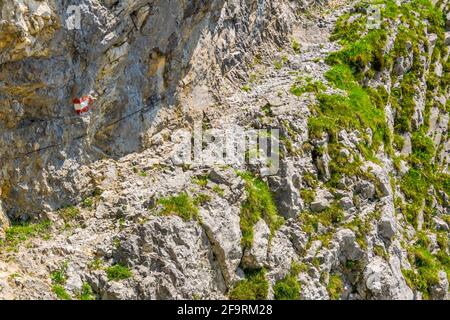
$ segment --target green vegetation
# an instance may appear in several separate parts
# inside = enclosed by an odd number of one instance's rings
[[[327,288],[328,294],[329,292],[330,299],[335,300],[339,300],[344,288],[344,285],[341,276],[337,274],[331,274],[329,280],[329,282]]]
[[[379,219],[372,217],[369,216],[364,219],[362,219],[359,217],[355,217],[351,222],[346,225],[347,228],[353,231],[354,231],[356,238],[357,243],[361,246],[360,247],[364,249],[367,248],[366,237],[370,232],[372,227],[371,225],[371,221]]]
[[[337,203],[333,203],[330,207],[318,213],[302,212],[299,216],[299,222],[302,226],[303,231],[309,235],[309,243],[316,240],[320,240],[323,246],[328,246],[332,238],[334,232],[337,227],[341,225],[344,217],[344,213],[341,207]],[[319,229],[319,225],[326,228],[326,232],[318,233]]]
[[[163,215],[177,215],[186,221],[190,221],[198,218],[198,209],[193,200],[187,193],[182,193],[178,195],[160,199],[158,203],[163,206],[161,213]]]
[[[92,197],[89,197],[85,198],[82,202],[82,207],[85,208],[89,208],[89,209],[93,208],[94,204],[94,199]]]
[[[289,60],[287,56],[282,56],[282,57],[276,60],[275,60],[273,64],[274,64],[275,69],[279,70],[282,69],[282,68]]]
[[[345,95],[329,95],[317,92],[318,104],[312,108],[316,117],[311,118],[308,125],[311,137],[320,138],[326,132],[330,139],[328,151],[332,159],[329,167],[333,178],[326,185],[334,188],[343,175],[357,175],[362,174],[359,168],[362,159],[356,158],[354,163],[350,164],[338,154],[340,147],[336,135],[340,129],[358,130],[366,142],[359,145],[359,150],[365,159],[378,162],[376,154],[382,144],[385,152],[393,157],[393,149],[401,150],[404,145],[403,132],[412,132],[412,155],[406,159],[411,167],[410,171],[399,180],[400,188],[405,194],[408,202],[404,204],[399,203],[400,208],[408,222],[417,228],[417,218],[424,209],[424,226],[428,227],[431,223],[432,211],[425,204],[429,204],[432,200],[428,193],[429,189],[441,190],[449,195],[449,176],[441,171],[433,162],[436,151],[430,138],[427,134],[429,114],[431,105],[436,104],[433,92],[448,92],[448,76],[438,77],[434,76],[433,66],[439,62],[446,68],[450,65],[445,58],[447,50],[443,44],[444,22],[442,11],[427,0],[414,0],[398,5],[394,2],[384,1],[375,1],[386,5],[382,10],[383,21],[381,29],[367,29],[367,18],[364,14],[357,16],[352,13],[348,13],[339,18],[332,39],[340,42],[343,47],[340,51],[330,54],[326,61],[332,66],[326,74],[327,81],[337,88],[346,91]],[[367,87],[368,80],[373,78],[383,70],[393,68],[398,57],[404,57],[413,56],[411,66],[399,80],[399,85],[393,88],[390,95],[384,87],[373,88]],[[416,105],[419,79],[427,77],[428,87],[426,106],[424,113],[425,124],[413,132],[411,123]],[[425,66],[422,58],[429,45],[425,29],[438,35],[432,56],[431,69],[428,74],[424,74]],[[394,133],[390,132],[385,120],[384,109],[389,102],[395,110]],[[399,17],[403,23],[397,30],[389,27]],[[393,48],[387,53],[386,46],[390,37],[395,38]],[[400,159],[394,157],[394,165],[399,169]],[[436,192],[437,200],[443,203],[442,195]],[[372,137],[366,135],[366,128],[371,128]],[[370,2],[362,2],[357,6],[366,7]],[[316,148],[313,152],[319,155],[324,151]],[[393,80],[398,80],[394,71]]]
[[[310,85],[306,87],[297,79],[290,91],[298,96],[306,92],[315,92],[318,103],[311,107],[314,116],[309,119],[308,128],[311,139],[322,138],[325,133],[329,139],[328,148],[309,146],[314,158],[328,153],[332,159],[329,165],[331,179],[324,184],[330,189],[339,188],[339,182],[343,176],[361,176],[375,184],[377,197],[381,196],[379,180],[372,173],[362,171],[361,165],[365,159],[380,163],[376,155],[384,148],[384,152],[392,158],[395,168],[399,170],[401,160],[406,161],[410,169],[397,180],[391,179],[392,189],[398,186],[405,196],[405,201],[396,198],[395,204],[397,211],[403,213],[407,222],[417,229],[419,216],[423,216],[422,229],[428,230],[432,229],[435,212],[432,205],[435,200],[445,206],[445,198],[450,196],[450,177],[434,159],[441,149],[436,151],[429,132],[430,109],[435,106],[448,112],[449,102],[444,106],[435,97],[449,92],[450,75],[444,71],[442,78],[435,75],[435,67],[441,63],[444,70],[450,71],[448,50],[444,44],[444,15],[441,9],[428,0],[415,0],[398,4],[393,1],[376,1],[358,3],[360,9],[345,14],[338,19],[332,40],[339,40],[342,49],[329,55],[326,61],[331,67],[325,76],[329,84],[342,91],[342,94],[325,94],[323,89]],[[410,249],[411,263],[417,271],[409,270],[404,271],[410,285],[428,296],[430,287],[436,283],[439,270],[446,270],[449,275],[448,236],[438,234],[440,249],[435,255],[429,252],[427,246],[428,239],[419,232],[416,246]],[[305,231],[312,234],[311,238],[326,242],[335,227],[340,224],[342,218],[336,206],[332,210],[313,215],[307,212],[299,215]],[[349,161],[340,151],[342,147],[337,136],[341,129],[348,131],[358,130],[363,141],[358,145],[359,153],[350,151],[354,162]],[[352,229],[361,248],[367,247],[366,236],[371,230],[370,221],[377,218],[370,216],[363,219],[357,218],[347,223],[345,227]],[[358,13],[372,3],[383,3],[381,28],[367,29],[367,15]],[[427,87],[425,106],[423,113],[424,123],[417,128],[417,122],[413,122],[416,105],[420,101],[419,90],[420,79],[426,79]],[[383,85],[376,88],[369,87],[371,80],[385,81],[383,71],[392,70],[391,78],[393,85],[389,93]],[[330,279],[329,291],[332,298],[339,298],[342,288],[342,280],[335,274]],[[395,156],[394,151],[404,149],[406,132],[411,135],[412,153],[408,156]],[[393,131],[388,127],[384,110],[389,103],[394,111]],[[385,258],[388,252],[382,247],[374,246],[374,253]],[[431,33],[437,34],[435,45],[432,51],[427,35]],[[429,72],[424,58],[428,51],[432,52]],[[311,199],[311,192],[300,190],[306,203]],[[327,228],[325,234],[317,235],[319,223]],[[403,23],[397,28],[391,27],[398,18]],[[406,63],[399,69],[398,60],[401,56]],[[349,261],[347,268],[358,268]],[[394,41],[389,50],[387,44]],[[355,196],[354,203],[359,201]]]
[[[108,280],[112,281],[116,281],[128,279],[129,278],[133,276],[132,272],[129,268],[125,266],[120,264],[117,264],[106,268],[106,272]]]
[[[336,94],[331,95],[325,94],[319,94],[318,97],[319,104],[314,109],[318,116],[310,119],[308,126],[311,136],[320,138],[324,132],[328,133],[331,137],[336,137],[337,132],[343,128],[365,132],[367,128],[371,128],[374,134],[373,149],[377,148],[381,142],[389,143],[388,129],[385,120],[384,110],[376,107],[373,103],[369,93],[357,83],[351,72],[351,68],[343,63],[334,67],[327,72],[326,76],[329,82],[334,84],[338,88],[347,91],[347,96]]]
[[[242,204],[240,224],[243,236],[242,239],[242,245],[245,247],[250,247],[253,242],[253,227],[260,219],[264,219],[270,229],[272,234],[283,224],[284,220],[281,216],[278,215],[277,208],[273,200],[271,192],[267,184],[258,178],[254,177],[249,173],[240,173],[240,176],[245,180],[245,187],[247,194],[247,200]]]
[[[201,206],[211,201],[211,196],[210,196],[206,194],[198,194],[194,199],[194,204],[197,206]]]
[[[47,220],[37,223],[22,222],[14,224],[6,230],[5,240],[3,241],[0,240],[0,248],[2,247],[9,251],[16,250],[18,245],[34,237],[50,238],[50,234],[51,222]]]
[[[103,262],[101,258],[96,257],[88,264],[88,268],[91,270],[99,270],[103,269]]]
[[[225,190],[220,187],[220,186],[217,185],[213,187],[213,191],[221,197],[225,196],[224,195]]]
[[[307,204],[309,204],[313,202],[315,198],[315,190],[313,189],[302,189],[301,191],[300,189],[300,194],[303,201]]]
[[[243,91],[248,93],[251,92],[252,89],[251,89],[250,85],[247,84],[245,85],[240,89]]]
[[[326,86],[320,81],[313,81],[312,78],[308,78],[304,79],[302,78],[298,78],[296,82],[291,86],[290,92],[294,95],[299,97],[300,96],[305,93],[310,92],[316,93],[316,94],[325,90]]]
[[[148,175],[146,171],[143,170],[138,174],[142,177],[147,177]]]
[[[293,49],[295,53],[299,54],[301,51],[301,45],[298,41],[294,40],[292,42],[292,49]]]
[[[415,244],[408,249],[408,257],[411,265],[415,267],[415,270],[407,270],[403,269],[402,271],[409,286],[423,293],[423,298],[429,299],[432,286],[439,283],[439,271],[446,271],[448,279],[450,276],[450,259],[446,251],[448,248],[448,236],[439,234],[437,238],[440,249],[437,254],[433,254],[427,249],[431,242],[430,240],[425,232],[418,232]]]
[[[380,257],[384,258],[387,262],[389,258],[389,256],[384,247],[377,245],[375,245],[373,249],[375,254]]]
[[[232,300],[262,300],[267,299],[269,284],[265,276],[265,269],[259,269],[257,270],[245,270],[246,279],[239,281],[234,288],[230,292],[228,297]]]
[[[80,212],[81,211],[77,208],[73,206],[68,206],[68,207],[60,209],[58,212],[58,213],[66,223],[67,223],[73,220],[79,216]]]
[[[68,263],[66,262],[62,264],[62,265],[60,268],[51,273],[50,277],[52,281],[52,283],[60,285],[64,285],[66,283],[67,279],[66,274],[68,266]]]
[[[70,295],[65,289],[62,285],[53,285],[52,287],[52,291],[54,292],[58,299],[63,300],[71,300],[71,296]]]
[[[54,292],[58,299],[65,300],[71,300],[71,296],[67,293],[64,287],[67,281],[67,277],[66,274],[68,266],[68,262],[64,262],[60,267],[60,268],[54,271],[50,274],[50,276],[52,284],[52,291]]]
[[[208,175],[201,175],[203,176],[198,176],[193,179],[193,183],[194,183],[204,188],[207,186],[209,177]]]
[[[277,281],[273,288],[274,292],[274,296],[276,300],[300,300],[300,293],[301,287],[299,282],[297,278],[300,272],[300,267],[294,262],[291,267],[291,271],[286,277],[279,281]]]
[[[80,300],[95,300],[95,297],[91,287],[89,284],[89,283],[84,282],[80,291],[77,295],[77,299]]]

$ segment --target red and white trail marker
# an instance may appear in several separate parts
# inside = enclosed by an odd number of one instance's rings
[[[93,104],[94,99],[90,96],[84,96],[80,98],[74,98],[72,101],[74,105],[75,112],[79,115],[81,115],[89,111]]]

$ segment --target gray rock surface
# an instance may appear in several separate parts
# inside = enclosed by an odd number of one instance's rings
[[[81,29],[67,28],[67,2],[51,0],[0,0],[0,299],[59,299],[54,286],[60,285],[72,299],[80,299],[80,292],[89,286],[95,299],[226,299],[250,272],[264,267],[270,299],[275,297],[275,284],[294,272],[301,287],[300,299],[449,299],[445,259],[449,253],[449,196],[445,189],[450,157],[447,73],[448,51],[434,52],[443,37],[448,42],[449,18],[446,14],[446,32],[426,33],[427,45],[421,36],[399,44],[407,50],[391,61],[374,61],[388,56],[398,43],[401,18],[386,22],[387,43],[362,70],[352,66],[361,87],[350,93],[334,85],[329,75],[328,57],[342,48],[343,42],[330,40],[338,18],[345,13],[353,23],[365,18],[365,10],[355,10],[355,3],[337,1],[313,2],[290,0],[114,1],[80,0]],[[220,130],[238,127],[248,129],[279,128],[279,138],[270,133],[271,146],[279,143],[279,171],[274,175],[264,166],[262,157],[251,163],[244,161],[251,152],[235,155],[203,140],[191,147],[192,133],[200,128]],[[377,110],[367,110],[374,119],[365,120],[368,104],[354,106],[346,119],[338,119],[341,109],[330,118],[320,101],[321,95],[341,95],[342,101],[356,93],[365,104],[365,90]],[[89,94],[96,99],[90,112],[80,116],[74,114],[72,98]],[[422,276],[419,263],[421,253],[433,262],[429,279]],[[199,146],[218,154],[205,153],[199,158],[191,158]],[[428,281],[426,290],[416,285],[414,279]],[[412,84],[403,82],[413,73],[420,73]],[[442,1],[443,12],[448,12],[449,1]],[[55,281],[55,273],[63,275],[61,281]],[[217,155],[233,159],[229,164]],[[259,180],[245,179],[251,174]]]

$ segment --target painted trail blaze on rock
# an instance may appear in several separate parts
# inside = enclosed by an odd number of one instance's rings
[[[75,112],[79,115],[83,114],[89,111],[91,108],[93,104],[93,100],[92,97],[88,96],[84,96],[80,98],[75,98],[72,100],[74,107]]]

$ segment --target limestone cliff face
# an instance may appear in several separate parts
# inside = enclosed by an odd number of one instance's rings
[[[286,42],[295,9],[289,7],[289,1],[225,1],[221,0],[189,1],[78,1],[69,3],[80,9],[80,29],[69,30],[67,21],[74,15],[66,1],[1,1],[0,70],[0,145],[2,168],[0,176],[3,207],[11,216],[32,215],[43,209],[54,209],[72,200],[75,195],[87,187],[86,183],[76,183],[80,167],[102,157],[118,157],[142,149],[145,144],[143,136],[148,128],[156,127],[161,107],[172,108],[179,104],[179,95],[188,93],[203,83],[217,85],[227,77],[235,79],[245,62],[264,40],[279,44]],[[94,108],[88,117],[82,118],[75,116],[71,102],[72,98],[92,93],[97,97]]]
[[[387,1],[378,9],[365,2],[276,0],[103,0],[56,1],[0,0],[0,299],[196,299],[449,299],[449,141],[450,10],[448,1]],[[279,128],[280,171],[270,176],[258,163],[231,166],[184,163],[174,156],[180,145],[182,130],[190,130],[200,121],[203,128],[225,129],[234,124],[248,129]],[[91,112],[79,117],[73,110],[72,98],[89,94],[96,98]],[[68,5],[75,5],[80,14],[80,28],[67,28],[75,12]],[[373,10],[381,10],[378,28],[371,25]]]

